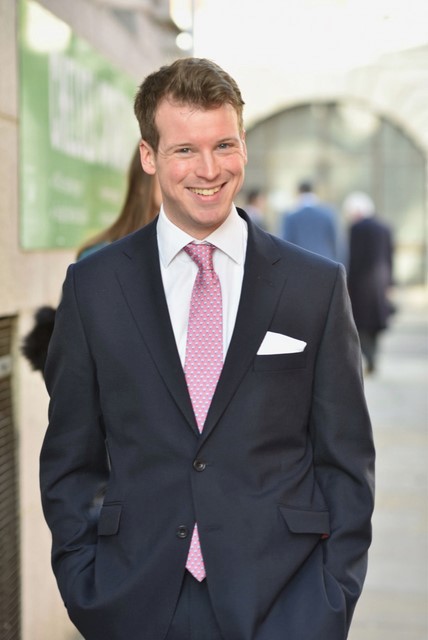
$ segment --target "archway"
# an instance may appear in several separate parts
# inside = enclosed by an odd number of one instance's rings
[[[404,130],[390,120],[372,112],[363,104],[349,101],[345,102],[320,102],[296,105],[273,115],[257,124],[247,131],[247,144],[249,156],[245,188],[262,187],[268,195],[268,223],[271,231],[276,232],[278,228],[278,216],[293,203],[297,181],[308,176],[317,181],[319,197],[331,203],[340,211],[342,202],[351,191],[362,190],[371,195],[381,216],[393,226],[396,249],[395,269],[397,284],[418,284],[424,282],[425,275],[426,175],[426,160],[423,152]],[[341,217],[344,227],[347,222]]]

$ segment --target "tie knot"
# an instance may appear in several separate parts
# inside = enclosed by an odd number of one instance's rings
[[[198,244],[190,243],[184,247],[184,251],[194,260],[198,267],[202,271],[213,270],[213,251],[217,248],[213,245],[208,243],[202,244]]]

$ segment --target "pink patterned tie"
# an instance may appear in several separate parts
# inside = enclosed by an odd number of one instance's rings
[[[223,332],[221,286],[217,275],[214,270],[212,254],[216,247],[210,244],[195,244],[191,243],[183,249],[195,262],[199,268],[193,288],[190,307],[184,371],[199,431],[202,432],[205,421],[223,365]],[[186,567],[198,581],[202,581],[206,574],[200,546],[197,524],[195,524],[187,560]]]

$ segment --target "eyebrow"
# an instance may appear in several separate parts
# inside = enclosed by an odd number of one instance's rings
[[[198,146],[197,142],[175,142],[165,147],[166,151],[177,148],[184,148]],[[231,135],[233,136],[228,136],[215,141],[212,146],[214,146],[225,143],[232,142],[238,143],[242,140],[239,136],[235,136]]]

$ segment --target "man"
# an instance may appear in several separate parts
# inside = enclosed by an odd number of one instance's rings
[[[311,181],[305,180],[298,185],[298,199],[297,206],[291,211],[282,215],[280,236],[285,240],[331,259],[343,262],[344,258],[339,229],[335,212],[329,207],[321,203],[314,191],[314,187]]]
[[[373,442],[363,391],[358,342],[347,296],[343,268],[264,233],[232,204],[242,184],[247,157],[243,121],[243,101],[237,84],[225,71],[207,59],[182,59],[146,77],[134,101],[142,135],[141,158],[144,171],[158,175],[163,201],[158,220],[69,268],[47,361],[46,378],[51,397],[49,425],[41,455],[41,485],[45,515],[53,534],[53,567],[69,615],[87,640],[344,640],[364,580],[373,500]],[[100,515],[93,506],[93,497],[104,482],[107,487]]]
[[[373,373],[377,365],[379,335],[387,328],[393,308],[387,294],[393,282],[393,245],[391,228],[376,214],[374,201],[365,192],[353,192],[345,200],[344,209],[350,220],[348,286],[354,318],[359,335],[367,373]]]

